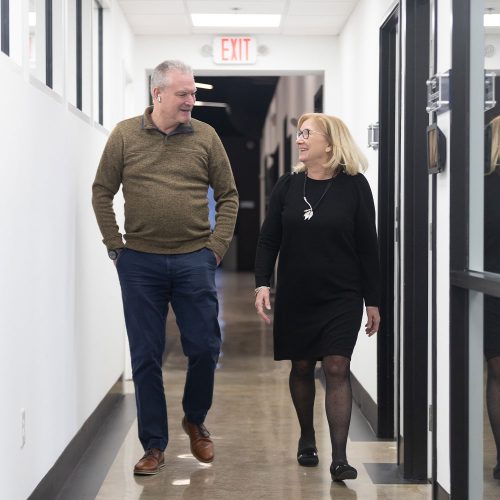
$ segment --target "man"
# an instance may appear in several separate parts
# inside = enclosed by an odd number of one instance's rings
[[[214,457],[213,444],[203,423],[212,402],[215,370],[220,350],[221,340],[218,318],[218,302],[215,285],[215,271],[228,247],[233,233],[238,207],[238,197],[230,165],[221,141],[212,127],[191,117],[196,95],[196,88],[191,68],[180,61],[165,61],[155,68],[151,80],[151,92],[154,105],[146,109],[143,115],[120,122],[110,135],[102,156],[93,186],[93,207],[110,258],[114,261],[119,276],[130,348],[137,409],[139,437],[145,453],[134,469],[135,475],[157,474],[164,465],[164,451],[168,442],[167,410],[162,375],[162,356],[165,346],[165,327],[168,305],[172,305],[180,331],[183,350],[189,361],[183,398],[184,417],[181,425],[189,436],[192,454],[200,461],[210,463]],[[125,201],[125,246],[117,224],[112,202],[121,184]],[[209,185],[213,188],[216,205],[216,224],[212,233],[209,223],[207,193]]]

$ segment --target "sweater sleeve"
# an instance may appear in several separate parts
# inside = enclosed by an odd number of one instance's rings
[[[214,251],[221,259],[224,255],[228,248],[233,235],[239,205],[238,198],[238,194],[229,160],[220,139],[214,130],[209,163],[209,182],[214,191],[216,218],[215,228],[208,241],[207,247]]]
[[[122,180],[123,160],[123,141],[121,133],[116,127],[109,137],[103,152],[92,188],[92,203],[97,221],[103,238],[103,242],[108,249],[113,249],[120,248],[124,246],[122,235],[119,231],[113,206],[113,198],[119,189]]]
[[[256,287],[265,286],[270,286],[271,277],[273,273],[274,268],[281,244],[282,236],[282,209],[289,184],[291,173],[286,173],[277,182],[271,193],[268,211],[261,229],[257,245],[255,264],[255,281]]]
[[[359,174],[354,177],[356,183],[359,200],[356,214],[355,225],[355,234],[358,257],[360,261],[364,302],[366,306],[380,306],[380,267],[379,260],[378,243],[375,219],[375,210],[373,196],[369,184],[364,175]]]

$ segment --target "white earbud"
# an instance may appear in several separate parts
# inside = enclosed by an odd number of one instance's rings
[[[329,146],[324,150],[327,152],[331,151],[331,147]]]
[[[160,102],[161,102],[161,96],[157,96],[157,101]]]

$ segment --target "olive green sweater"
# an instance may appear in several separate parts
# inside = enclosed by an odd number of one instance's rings
[[[238,208],[238,196],[228,158],[219,137],[211,126],[194,119],[167,135],[157,129],[151,120],[152,107],[148,107],[143,115],[120,122],[111,133],[104,150],[93,185],[92,203],[104,243],[109,250],[124,247],[113,208],[113,199],[122,184],[125,203],[125,239],[127,247],[141,252],[168,254],[188,253],[206,247],[212,250],[220,257],[224,256],[233,234]],[[213,188],[216,205],[216,224],[212,233],[209,222],[207,192],[209,185]]]

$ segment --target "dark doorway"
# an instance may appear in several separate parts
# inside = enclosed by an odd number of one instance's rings
[[[240,206],[235,233],[236,249],[236,271],[253,271],[255,252],[259,229],[259,187],[260,141],[265,118],[279,79],[278,77],[210,77],[196,76],[196,82],[212,85],[212,89],[199,88],[197,92],[197,100],[204,104],[193,109],[193,117],[213,126],[221,138],[231,163],[240,199]]]
[[[284,155],[284,172],[291,172],[292,168],[292,136],[288,132],[288,117],[285,117],[283,123],[283,133]]]
[[[314,97],[314,112],[317,113],[322,113],[323,111],[323,85],[321,85],[316,93]]]

